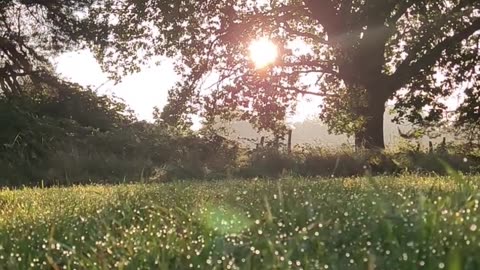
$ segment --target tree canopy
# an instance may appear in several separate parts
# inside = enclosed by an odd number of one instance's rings
[[[478,101],[480,2],[473,0],[287,0],[255,1],[245,0],[119,1],[112,0],[98,6],[91,14],[111,14],[108,24],[113,29],[105,43],[95,47],[97,54],[104,64],[105,69],[118,76],[135,69],[151,55],[165,55],[179,59],[177,70],[184,77],[170,93],[170,103],[163,115],[171,120],[182,119],[181,115],[199,110],[206,116],[235,114],[242,119],[247,119],[261,129],[281,130],[286,115],[293,110],[299,97],[307,95],[320,96],[323,100],[323,108],[319,112],[320,116],[330,127],[333,132],[355,134],[357,145],[384,148],[383,129],[383,116],[387,100],[394,100],[399,121],[406,120],[420,124],[439,120],[446,107],[443,100],[459,88],[465,89],[466,100],[462,107],[470,112]],[[250,41],[266,36],[278,46],[280,53],[275,63],[258,70],[250,60],[248,50]]]
[[[178,59],[177,70],[184,78],[170,92],[169,102],[161,117],[171,124],[186,122],[187,114],[200,113],[209,121],[220,115],[226,118],[236,117],[252,122],[257,128],[282,132],[285,118],[293,110],[299,98],[305,96],[319,96],[323,101],[320,118],[327,123],[333,132],[355,134],[357,146],[384,147],[383,130],[383,116],[387,100],[394,100],[399,122],[405,120],[418,124],[438,121],[445,110],[445,98],[458,89],[464,90],[465,101],[457,111],[460,122],[478,122],[480,35],[480,2],[473,0],[352,0],[269,0],[262,1],[240,0],[177,1],[95,0],[67,1],[11,0],[0,2],[0,85],[4,96],[18,95],[25,83],[32,83],[37,92],[43,89],[59,89],[64,84],[54,73],[49,59],[59,53],[76,48],[87,46],[92,49],[107,71],[115,78],[137,71],[151,56],[164,55]],[[249,58],[249,46],[252,41],[264,37],[270,39],[278,46],[279,56],[274,63],[262,68],[256,67]]]
[[[4,96],[21,95],[24,83],[31,83],[35,85],[35,90],[39,92],[46,89],[56,89],[62,86],[63,82],[59,80],[50,61],[55,56],[67,51],[81,48],[92,43],[96,43],[107,36],[106,32],[102,32],[101,24],[94,25],[88,17],[88,11],[96,1],[90,0],[8,0],[0,2],[0,88]]]

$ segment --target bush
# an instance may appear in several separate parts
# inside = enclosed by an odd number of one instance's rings
[[[291,153],[281,150],[275,141],[254,150],[243,149],[236,143],[218,135],[214,131],[207,129],[196,132],[186,129],[180,129],[159,123],[154,124],[135,120],[128,112],[125,105],[118,101],[96,95],[92,92],[74,87],[68,87],[64,90],[50,95],[29,95],[10,98],[0,97],[0,186],[47,185],[65,185],[91,183],[115,183],[141,180],[159,182],[181,179],[222,179],[234,176],[243,178],[266,177],[277,177],[286,173],[309,177],[323,176],[343,177],[370,174],[393,174],[403,172],[413,172],[443,174],[447,173],[446,164],[463,173],[480,173],[480,151],[472,149],[472,144],[464,146],[442,144],[426,152],[412,145],[404,144],[393,150],[382,152],[355,152],[350,148],[330,149],[312,146],[296,147]]]
[[[310,177],[338,177],[359,176],[367,174],[381,175],[386,174],[398,174],[403,172],[447,174],[448,167],[463,173],[480,173],[480,156],[473,153],[467,153],[460,151],[461,147],[450,146],[431,152],[425,152],[412,148],[400,148],[394,151],[369,151],[355,152],[350,148],[330,149],[309,145],[295,148],[291,155],[274,148],[262,148],[251,151],[245,159],[247,160],[237,173],[238,177],[275,177],[287,171],[295,175]]]
[[[237,174],[241,177],[251,178],[252,177],[277,177],[286,171],[293,171],[295,164],[294,160],[285,153],[278,150],[278,149],[271,147],[267,147],[254,150],[246,153],[247,156],[245,164],[239,168]]]
[[[122,105],[112,106],[113,101],[106,101],[104,97],[89,94],[85,94],[91,105],[84,107],[80,106],[68,107],[74,98],[63,98],[34,99],[27,96],[13,99],[0,98],[0,125],[2,129],[0,136],[0,186],[47,185],[64,185],[88,183],[116,183],[131,180],[149,179],[157,174],[159,170],[167,171],[168,179],[176,179],[213,177],[224,177],[235,167],[238,145],[213,134],[200,134],[189,131],[182,131],[162,125],[138,121],[131,117],[119,116],[127,113]],[[82,94],[71,95],[76,98],[85,96]],[[89,119],[88,114],[95,115]],[[102,108],[93,109],[97,106]]]

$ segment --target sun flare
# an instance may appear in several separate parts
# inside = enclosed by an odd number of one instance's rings
[[[276,45],[272,41],[267,38],[261,38],[251,42],[249,48],[251,61],[252,60],[257,68],[260,69],[265,67],[275,62],[278,55],[278,50]]]

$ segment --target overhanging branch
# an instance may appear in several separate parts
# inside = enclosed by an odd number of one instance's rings
[[[428,53],[421,57],[415,62],[405,61],[399,66],[395,73],[390,76],[389,77],[395,89],[398,89],[408,82],[409,79],[413,77],[421,71],[430,67],[441,57],[443,52],[448,48],[455,45],[468,38],[480,30],[480,19],[478,19],[472,23],[472,24],[461,31],[450,37],[448,37],[438,44],[431,50]]]
[[[344,32],[344,19],[339,15],[338,11],[335,7],[333,1],[329,0],[305,0],[304,3],[308,8],[310,12],[311,17],[317,21],[322,25],[329,35],[334,36],[338,36]]]
[[[283,22],[284,28],[285,31],[287,32],[291,35],[295,35],[299,37],[304,37],[302,38],[310,39],[315,42],[323,44],[329,44],[329,42],[325,39],[324,39],[317,35],[311,33],[305,32],[300,31],[292,28],[287,22]]]
[[[417,3],[417,0],[399,0],[393,5],[398,7],[397,8],[395,13],[391,18],[391,19],[387,21],[390,24],[396,24],[397,21],[413,6]]]
[[[292,63],[283,63],[278,66],[283,67],[288,67],[297,68],[306,67],[311,69],[308,69],[304,70],[304,73],[311,72],[332,74],[333,75],[340,76],[340,74],[335,69],[331,62],[325,61],[298,61],[300,62]],[[301,69],[296,72],[302,71]]]

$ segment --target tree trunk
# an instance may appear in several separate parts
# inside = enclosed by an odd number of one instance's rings
[[[365,118],[365,121],[361,131],[357,132],[355,135],[355,143],[356,149],[380,150],[385,148],[384,133],[384,120],[385,106],[386,100],[381,98],[370,91],[369,90],[368,104],[363,113]]]

